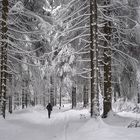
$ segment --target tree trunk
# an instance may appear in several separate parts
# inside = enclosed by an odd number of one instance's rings
[[[114,88],[114,102],[116,102],[118,97],[120,97],[120,87],[119,83],[115,83]]]
[[[76,87],[72,87],[72,109],[76,107]]]
[[[84,85],[83,92],[83,107],[87,107],[88,103],[88,89],[86,85]]]
[[[55,99],[54,99],[54,105],[56,106],[57,105],[57,88],[55,87],[55,89],[54,89],[54,96],[55,96]],[[56,85],[55,85],[56,86]]]
[[[52,87],[50,90],[50,102],[53,107],[54,105],[54,91]]]
[[[61,99],[62,100],[61,96],[62,98],[62,87],[60,87],[59,93],[60,91],[59,98],[59,109],[61,109],[62,103]]]
[[[35,107],[38,103],[38,100],[37,95],[35,92],[34,99],[34,105]]]
[[[24,109],[25,105],[25,98],[24,95],[25,97],[24,90],[24,89],[22,89],[22,109]]]
[[[138,92],[137,97],[137,103],[140,103],[140,94]]]
[[[98,41],[97,43],[98,39],[97,22],[97,1],[95,0],[90,0],[90,42],[91,40],[90,49],[90,54],[91,64],[90,62],[91,70],[91,107],[90,114],[91,112],[91,117],[96,116],[100,115],[99,114],[99,105],[98,101],[99,103],[98,97],[99,99],[98,90]]]
[[[27,109],[28,106],[28,94],[26,92],[25,97],[25,105]]]
[[[46,102],[45,93],[43,96],[43,106],[46,107]]]
[[[9,6],[8,0],[2,0],[2,14],[1,29],[2,32],[1,37],[1,74],[0,91],[1,89],[0,93],[1,101],[2,112],[3,118],[5,118],[6,102],[6,93],[7,87],[6,89],[7,82],[6,84],[7,80],[7,49],[8,43],[2,40],[6,40],[8,39],[7,34],[8,27],[7,25],[8,9],[8,4]]]
[[[103,116],[101,117],[106,118],[108,114],[112,107],[111,103],[112,101],[112,96],[111,81],[111,43],[110,45],[111,37],[111,22],[106,20],[106,22],[104,28],[104,33],[106,34],[105,37],[106,40],[104,42],[104,95],[103,106],[104,110],[103,111]],[[110,12],[107,7],[106,9],[105,7],[104,13],[106,16],[110,16]],[[110,4],[110,0],[105,0],[104,2],[104,6],[106,6]]]
[[[12,113],[12,96],[9,96],[9,113]]]
[[[13,78],[11,74],[8,74],[9,84],[10,84],[9,87],[10,91],[9,89],[9,113],[12,113],[12,103],[13,97],[12,99],[13,95],[13,85],[12,78]]]
[[[51,83],[50,92],[50,102],[53,107],[54,105],[54,99],[55,101],[54,97],[55,99],[54,94],[54,83],[52,75],[50,78],[50,85]]]
[[[56,75],[54,73],[55,78],[54,79],[54,104],[56,107],[57,103],[57,86],[56,79]]]

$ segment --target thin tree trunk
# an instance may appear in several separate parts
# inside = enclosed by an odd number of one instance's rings
[[[24,109],[25,105],[25,98],[24,89],[22,89],[22,109]]]
[[[59,98],[59,109],[61,109],[62,104],[61,100],[62,100],[61,96],[62,98],[62,87],[60,87],[59,93],[60,91]]]
[[[12,113],[12,96],[9,96],[9,113]]]
[[[6,89],[7,82],[6,84],[7,80],[7,49],[8,43],[2,40],[7,40],[8,36],[7,38],[7,32],[8,28],[7,24],[8,10],[8,4],[9,6],[8,0],[2,0],[2,16],[1,27],[2,25],[1,29],[2,33],[1,38],[2,42],[1,40],[1,74],[0,91],[1,89],[0,93],[1,101],[2,112],[3,118],[5,118],[6,102],[6,93],[7,87]]]
[[[50,85],[51,83],[50,92],[50,102],[53,107],[54,105],[54,99],[55,101],[54,96],[54,83],[53,78],[54,77],[50,76]]]
[[[57,103],[57,87],[56,78],[56,74],[54,74],[54,78],[55,76],[54,81],[54,104],[56,107]]]
[[[95,91],[94,105],[95,111],[95,116],[99,116],[99,81],[98,79],[99,75],[98,60],[98,50],[99,52],[98,47],[98,21],[97,17],[98,19],[97,14],[97,0],[95,0],[94,6],[95,20],[95,32],[94,30],[95,36],[94,34],[95,38],[94,36],[94,43],[95,41],[94,46],[94,65],[95,63],[94,68],[94,75],[95,79],[94,81],[95,89],[94,87]]]
[[[73,86],[72,89],[72,109],[76,107],[76,87]]]
[[[56,106],[57,105],[57,88],[55,87],[54,92],[55,92],[55,99],[54,99],[54,105]],[[56,86],[56,85],[55,85]]]
[[[12,103],[13,97],[12,99],[13,95],[13,83],[12,79],[13,81],[12,77],[13,78],[11,74],[8,74],[9,82],[10,86],[9,84],[9,90],[10,88],[9,93],[9,113],[12,113]]]
[[[50,102],[53,107],[54,105],[54,95],[53,88],[51,88],[50,93]]]
[[[28,106],[28,94],[26,92],[25,97],[25,105],[27,109]]]
[[[61,83],[60,87],[60,91],[58,92],[60,92],[59,99],[59,105],[61,110],[62,104],[62,88],[63,80],[63,76],[61,76],[60,79],[60,85]]]
[[[93,2],[94,1],[90,0],[90,38],[91,42],[90,47],[90,53],[91,65],[90,63],[91,67],[91,99],[90,97],[91,101],[91,109],[90,111],[91,115],[92,118],[93,114],[93,100],[95,95],[93,94],[95,94],[94,91],[94,66],[93,59],[94,55],[93,50],[94,49],[93,42],[94,38],[93,31],[93,26],[94,22],[93,17]]]
[[[34,105],[35,107],[38,103],[37,102],[37,98],[35,93],[34,98]]]
[[[16,96],[14,91],[14,97],[13,95],[14,100],[13,98],[14,106],[14,111],[16,108],[17,103],[15,102],[19,102],[17,97]]]
[[[137,96],[137,103],[140,103],[140,93],[138,93]]]
[[[84,85],[83,92],[83,107],[87,107],[88,103],[88,89],[86,85]]]

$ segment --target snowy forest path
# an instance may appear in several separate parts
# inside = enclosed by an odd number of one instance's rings
[[[81,111],[76,112],[78,111],[70,110],[69,108],[65,108],[60,110],[56,108],[54,108],[50,119],[48,119],[47,110],[46,110],[42,108],[29,108],[31,109],[26,109],[17,111],[12,114],[13,115],[8,115],[6,119],[5,120],[1,120],[0,118],[0,124],[4,127],[0,127],[0,140],[13,140],[17,139],[24,140],[71,140],[71,134],[72,136],[74,132],[75,134],[78,128],[82,127],[82,126],[85,121],[81,120],[79,116],[80,112]]]
[[[136,118],[134,113],[130,114],[132,115],[128,114],[128,118],[125,117],[127,112],[123,113],[122,111],[121,116],[116,115],[112,116],[110,116],[108,120],[106,119],[90,119],[90,115],[87,109],[75,109],[71,110],[71,107],[65,107],[61,109],[58,108],[60,107],[54,107],[50,120],[48,117],[47,110],[44,108],[40,107],[36,107],[34,108],[30,108],[22,110],[15,111],[12,115],[8,114],[5,120],[0,116],[0,140],[94,140],[94,138],[100,140],[102,139],[107,140],[131,140],[134,138],[135,140],[139,140],[140,136],[139,132],[140,128],[135,129],[127,128],[128,122]],[[137,118],[140,118],[140,115],[137,115]]]

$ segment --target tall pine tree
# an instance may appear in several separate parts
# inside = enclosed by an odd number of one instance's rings
[[[1,75],[0,90],[1,104],[2,110],[2,114],[5,119],[6,100],[6,93],[7,87],[6,89],[7,81],[7,55],[8,39],[7,33],[8,29],[7,23],[8,13],[8,4],[9,6],[8,0],[2,0],[2,15],[1,19],[2,17],[1,26]]]

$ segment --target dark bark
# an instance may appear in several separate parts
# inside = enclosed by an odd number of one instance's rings
[[[55,99],[54,92],[54,83],[52,75],[50,78],[50,85],[51,83],[50,92],[50,102],[53,107],[55,103],[54,104]]]
[[[54,89],[52,87],[50,90],[50,102],[53,107],[54,105]]]
[[[83,92],[83,107],[87,107],[88,103],[88,89],[86,85],[84,85]]]
[[[7,89],[6,87],[7,83],[6,85],[7,79],[7,71],[6,73],[7,69],[7,49],[8,43],[2,40],[6,40],[8,39],[7,32],[8,28],[7,24],[8,12],[8,4],[9,6],[8,0],[2,0],[2,14],[1,29],[1,34],[2,32],[1,39],[2,39],[1,44],[1,74],[0,91],[1,89],[0,93],[1,101],[2,108],[2,112],[3,118],[5,118],[6,102],[6,91]]]
[[[140,93],[137,94],[137,100],[139,104],[140,102]]]
[[[104,33],[106,34],[105,36],[106,40],[104,42],[104,95],[103,106],[104,110],[103,111],[103,116],[101,117],[106,118],[108,114],[112,107],[111,103],[112,99],[111,100],[112,96],[111,81],[111,44],[110,46],[111,38],[111,22],[106,20],[106,22],[104,28]],[[105,8],[105,12],[103,13],[107,16],[110,16],[110,10],[107,8]],[[110,5],[110,0],[105,0],[104,3],[104,4],[106,7],[109,3]]]
[[[26,92],[25,97],[25,105],[27,109],[28,106],[28,94]]]
[[[25,98],[24,89],[22,89],[22,109],[24,109],[25,105]]]
[[[97,1],[95,0],[90,0],[90,42],[91,40],[90,47],[90,61],[91,59],[90,63],[91,71],[90,77],[91,75],[91,107],[90,114],[91,112],[91,117],[93,117],[93,115],[97,115],[97,112],[95,112],[100,110],[96,110],[94,109],[99,107],[97,107],[98,105],[97,101],[98,95],[98,68],[97,70],[98,64],[98,58],[97,60],[98,52],[98,45],[97,41],[98,37],[97,24]]]
[[[12,113],[12,96],[9,96],[9,113]]]
[[[59,106],[61,110],[61,103],[62,97],[61,99],[62,95],[62,87],[60,87],[60,91],[58,92],[60,92],[59,97]]]
[[[37,95],[35,93],[34,100],[34,106],[38,104],[38,98],[36,97]]]
[[[57,89],[56,86],[54,90],[55,94],[54,97],[55,95],[54,104],[56,107],[57,103]]]
[[[91,40],[90,49],[90,57],[91,61],[90,65],[91,69],[91,75],[90,73],[91,77],[91,98],[90,96],[91,102],[90,100],[91,104],[91,108],[90,112],[91,114],[91,118],[93,115],[93,100],[95,95],[94,94],[94,64],[93,60],[94,54],[93,50],[94,48],[93,43],[94,39],[93,30],[94,32],[93,27],[94,22],[93,19],[93,0],[90,0],[90,42]]]
[[[46,107],[46,99],[44,94],[43,99],[43,106]]]
[[[76,107],[76,87],[72,87],[72,109]]]
[[[61,110],[62,102],[62,91],[63,79],[63,74],[60,78],[60,85],[61,83],[60,87],[60,91],[58,92],[60,92],[59,97],[59,105]]]

